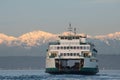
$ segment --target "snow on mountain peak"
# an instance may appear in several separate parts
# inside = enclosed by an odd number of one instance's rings
[[[16,38],[12,36],[8,36],[2,33],[0,33],[0,39],[8,40],[12,40],[16,39]]]
[[[38,30],[38,31],[29,32],[22,35],[21,36],[16,38],[12,36],[8,36],[4,34],[1,33],[0,36],[0,44],[4,43],[9,46],[22,46],[20,45],[27,46],[32,46],[41,45],[42,44],[50,41],[56,37],[56,35],[51,33],[46,32]]]
[[[51,37],[52,35],[53,37],[53,34],[41,31],[35,31],[31,32],[24,34],[18,38],[22,40],[31,39],[37,39],[42,37],[47,38]]]
[[[52,38],[56,36],[56,35],[46,32],[42,31],[35,31],[31,32],[24,34],[17,39],[19,40],[23,43],[25,43],[29,46],[40,45],[40,43],[44,43],[48,41]],[[38,44],[38,42],[39,42],[39,43]]]
[[[10,42],[17,39],[16,38],[12,36],[8,36],[2,33],[0,33],[0,44],[2,44],[4,42],[8,44],[12,43]]]
[[[113,39],[120,40],[120,32],[114,32],[116,33],[112,33],[105,35],[99,35],[94,37],[94,38],[102,40],[111,39]]]
[[[25,46],[31,46],[29,47],[33,46],[42,45],[44,43],[46,43],[50,41],[57,40],[58,39],[57,36],[62,35],[70,35],[70,34],[74,35],[74,33],[70,32],[72,33],[68,32],[64,32],[60,34],[56,35],[58,34],[53,34],[51,33],[38,30],[39,31],[34,31],[26,33],[18,37],[17,38],[12,36],[8,36],[4,34],[0,33],[0,44],[5,43],[6,45],[13,46],[22,46],[20,45]],[[105,35],[100,35],[92,37],[93,36],[87,35],[88,38],[101,40],[107,43],[106,44],[110,43],[109,42],[108,39],[115,40],[113,39],[118,40],[120,40],[120,32],[114,32],[116,33],[112,33]],[[87,34],[82,33],[80,34],[77,35],[85,36]]]

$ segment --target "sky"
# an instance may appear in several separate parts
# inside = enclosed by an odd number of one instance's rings
[[[25,33],[32,31],[39,30],[46,31],[52,33],[60,33],[66,31],[69,25],[67,24],[71,23],[72,27],[76,27],[78,33],[83,33],[91,35],[99,35],[117,32],[120,32],[120,0],[0,0],[0,33],[3,33],[9,35],[15,36],[19,36]]]

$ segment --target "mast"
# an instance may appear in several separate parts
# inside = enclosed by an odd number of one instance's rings
[[[76,28],[74,28],[74,33],[76,36]]]
[[[69,23],[68,32],[69,30],[69,35],[71,36],[73,29],[72,31],[71,23]]]
[[[76,36],[76,28],[72,28],[71,23],[69,23],[68,32],[69,30],[69,35],[71,36],[73,32]]]

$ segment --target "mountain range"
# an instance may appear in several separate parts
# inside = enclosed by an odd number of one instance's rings
[[[38,30],[38,31],[29,32],[22,35],[18,37],[10,36],[6,35],[2,33],[0,33],[0,56],[45,56],[45,53],[47,48],[47,44],[48,42],[58,40],[57,36],[62,35],[67,35],[70,33],[68,32],[64,32],[60,34],[53,34],[51,33]],[[113,54],[117,55],[120,54],[120,32],[116,32],[114,33],[107,34],[105,35],[101,35],[93,36],[87,35],[88,37],[88,41],[89,41],[95,44],[97,51],[98,49],[98,54]],[[79,34],[81,35],[85,35],[84,32],[83,34]]]

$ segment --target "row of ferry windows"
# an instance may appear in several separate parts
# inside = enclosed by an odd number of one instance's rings
[[[71,37],[61,37],[61,39],[79,39],[81,37],[73,37],[69,36]]]
[[[52,49],[58,49],[56,50],[63,49],[80,49],[89,50],[91,48],[88,46],[60,46],[56,47],[49,47]]]
[[[80,56],[79,53],[60,53],[60,56]]]

